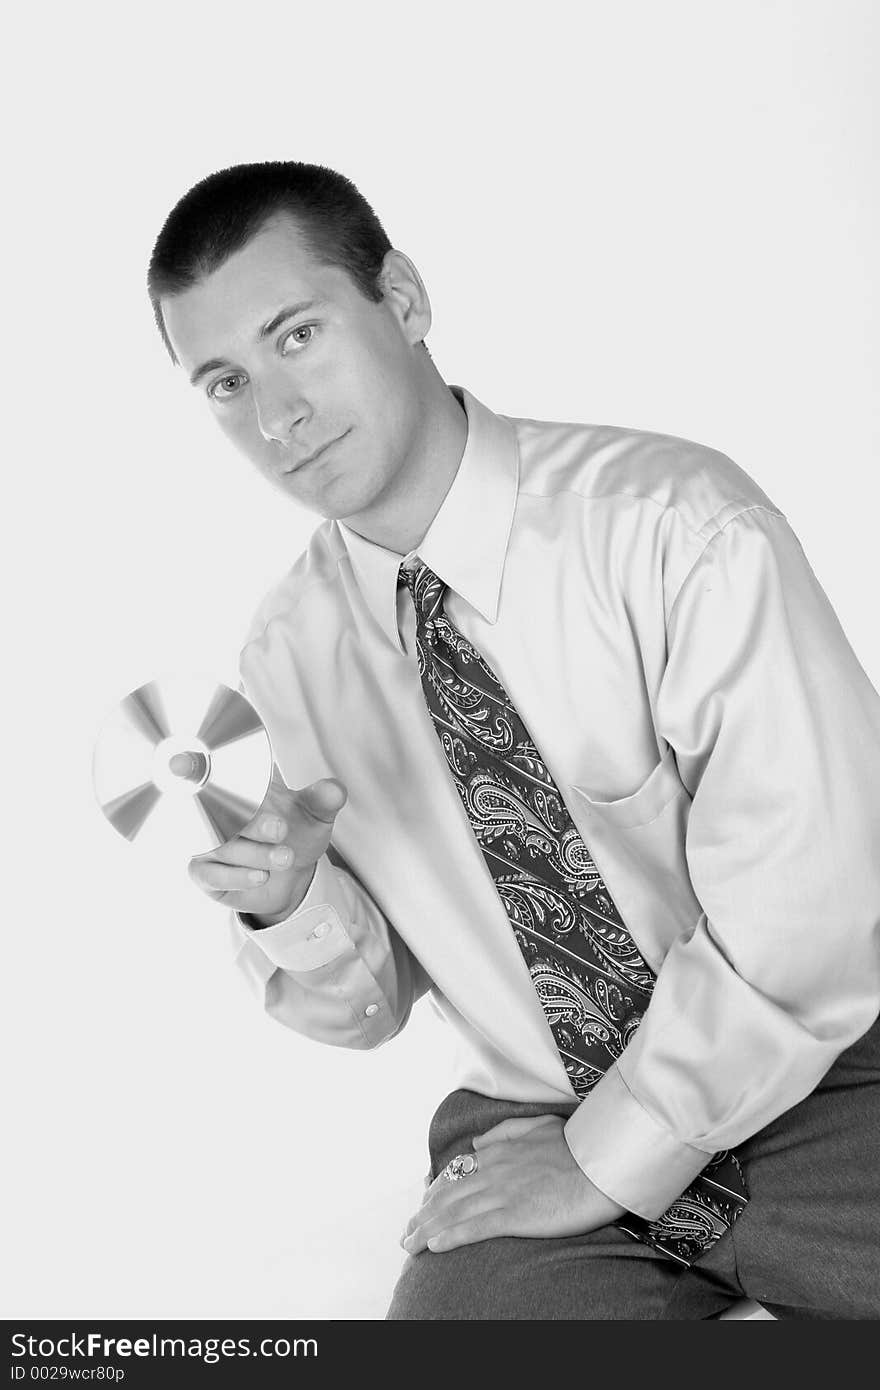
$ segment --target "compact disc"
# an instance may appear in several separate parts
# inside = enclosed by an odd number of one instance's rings
[[[272,776],[273,758],[269,737],[254,707],[242,694],[204,675],[167,675],[141,686],[127,694],[102,723],[94,747],[93,776],[95,795],[106,818],[122,837],[147,845],[172,846],[189,856],[208,852],[238,834],[252,820],[266,796]]]

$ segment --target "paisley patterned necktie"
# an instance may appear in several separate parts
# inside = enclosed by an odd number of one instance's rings
[[[426,703],[454,782],[524,958],[575,1094],[582,1099],[627,1046],[648,1007],[656,977],[637,948],[538,750],[500,682],[483,657],[444,614],[445,584],[424,564],[399,571],[415,605],[418,670]],[[732,1152],[716,1154],[683,1195],[654,1221],[628,1213],[616,1223],[625,1233],[690,1266],[728,1230],[749,1199],[740,1164]]]

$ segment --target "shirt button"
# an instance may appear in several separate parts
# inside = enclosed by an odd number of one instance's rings
[[[319,940],[324,938],[327,934],[330,928],[328,922],[320,922],[313,931],[312,937]]]
[[[373,1017],[378,1011],[380,1006],[374,1003],[367,1006],[364,1011],[366,1017]]]

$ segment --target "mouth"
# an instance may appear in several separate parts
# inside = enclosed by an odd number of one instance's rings
[[[346,437],[349,432],[347,429],[344,434],[322,446],[312,454],[298,461],[282,471],[282,476],[287,476],[304,468],[320,459],[336,444]]]

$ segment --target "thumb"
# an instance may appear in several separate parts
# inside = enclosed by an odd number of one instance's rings
[[[559,1118],[551,1113],[530,1117],[510,1118],[500,1123],[472,1140],[472,1145],[475,1150],[481,1149],[494,1142],[514,1140],[521,1137],[533,1129]]]
[[[342,782],[334,778],[319,779],[310,785],[298,789],[288,786],[278,765],[274,762],[271,781],[266,800],[266,809],[271,809],[272,805],[287,818],[294,806],[299,806],[317,819],[331,823],[348,798],[347,790]]]
[[[348,798],[347,788],[336,778],[323,778],[302,789],[298,794],[299,804],[314,818],[331,824]]]

